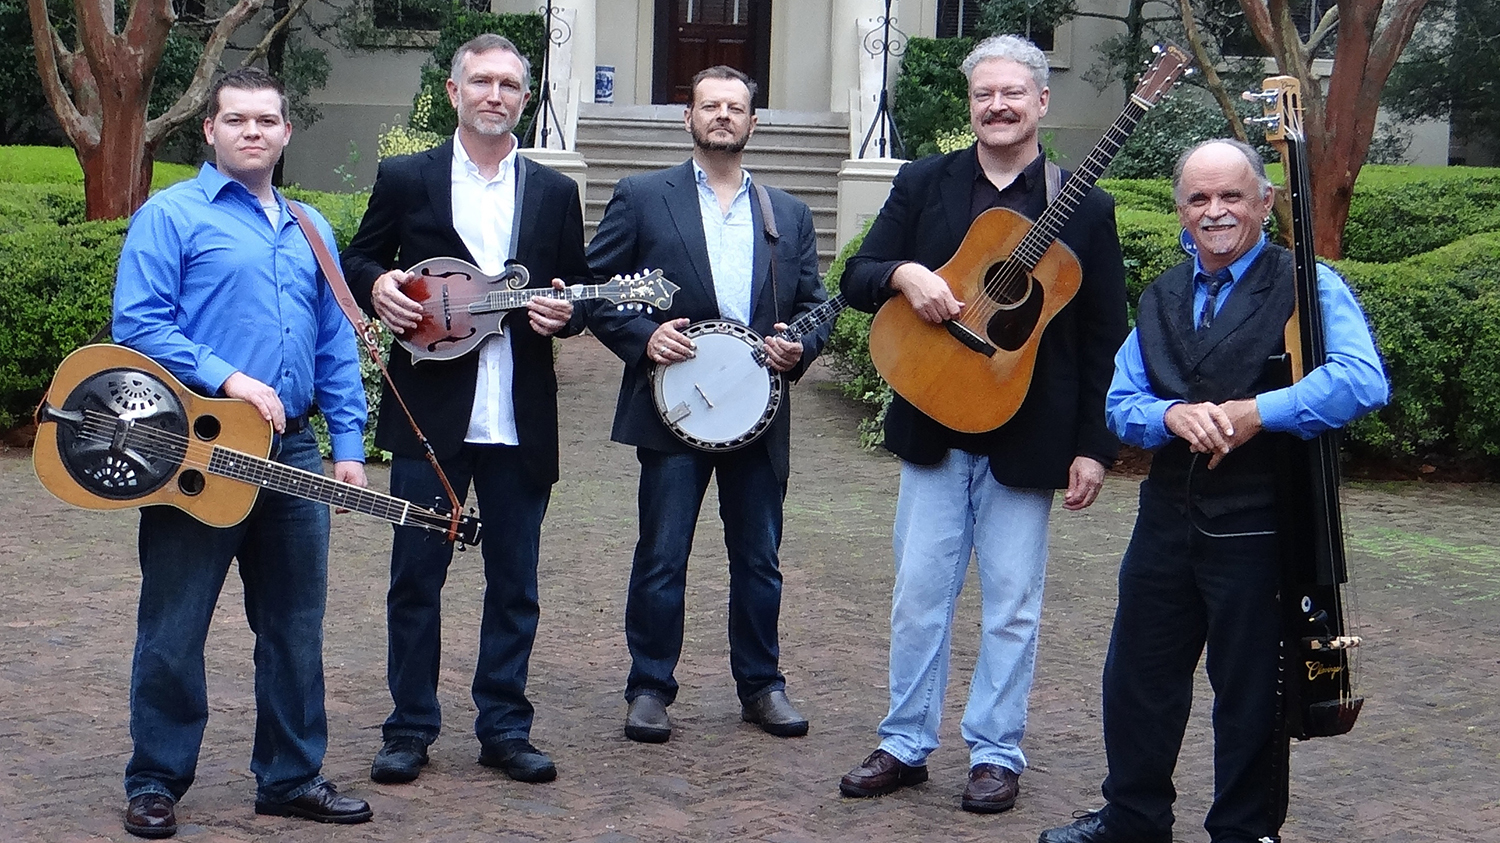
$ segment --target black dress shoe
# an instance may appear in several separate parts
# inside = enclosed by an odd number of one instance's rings
[[[840,792],[845,796],[858,798],[885,795],[900,788],[922,783],[928,781],[928,769],[925,765],[917,766],[907,765],[884,750],[878,749],[842,778],[840,784]]]
[[[296,817],[324,823],[355,824],[369,821],[374,816],[366,801],[339,795],[333,783],[325,782],[294,799],[286,802],[256,802],[254,807],[255,813],[264,815]]]
[[[664,702],[659,698],[650,694],[640,694],[630,701],[624,730],[626,737],[632,741],[651,743],[663,743],[668,741],[671,735],[672,726]]]
[[[513,780],[530,783],[540,783],[554,780],[557,774],[556,767],[548,756],[529,743],[526,739],[517,738],[483,745],[477,762],[484,766],[500,769]]]
[[[764,731],[775,736],[790,737],[807,735],[808,729],[808,722],[792,705],[783,690],[774,690],[742,706],[742,720],[756,724]]]
[[[421,766],[428,764],[427,744],[423,739],[412,736],[398,736],[385,739],[372,764],[370,776],[373,781],[380,783],[406,783],[415,780],[419,775]]]
[[[156,793],[145,793],[129,799],[122,824],[127,832],[138,837],[157,839],[171,837],[176,833],[177,827],[173,800],[169,797]]]
[[[1100,812],[1086,812],[1075,815],[1075,821],[1069,825],[1046,830],[1041,833],[1038,843],[1172,843],[1171,833],[1143,836],[1121,833],[1107,826],[1102,819]]]
[[[980,763],[971,768],[968,783],[962,796],[961,806],[963,810],[978,813],[997,813],[1012,809],[1019,794],[1018,774],[1004,767],[989,763]]]

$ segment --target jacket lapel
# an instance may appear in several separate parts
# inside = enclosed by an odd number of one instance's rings
[[[953,158],[940,185],[940,200],[949,224],[944,228],[954,239],[944,245],[945,254],[956,253],[971,224],[970,211],[972,192],[977,169],[977,154],[973,146]]]
[[[683,252],[687,257],[702,291],[717,312],[718,306],[706,244],[706,235],[704,231],[692,166],[692,162],[688,161],[669,172],[667,180],[668,189],[662,198],[683,244]]]
[[[420,176],[427,189],[429,202],[440,228],[452,236],[447,251],[452,256],[461,258],[472,264],[475,260],[454,227],[452,200],[452,166],[455,140],[451,139],[440,146],[427,152],[420,166]]]

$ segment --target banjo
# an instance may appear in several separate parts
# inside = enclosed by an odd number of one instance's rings
[[[650,374],[655,410],[668,429],[684,443],[704,451],[727,452],[749,445],[763,434],[778,413],[786,388],[783,374],[770,368],[762,335],[740,323],[723,319],[702,321],[689,326],[681,332],[693,342],[697,350],[693,357],[667,365],[655,364]],[[849,304],[842,293],[810,310],[777,335],[780,339],[797,342],[804,335],[833,322]]]

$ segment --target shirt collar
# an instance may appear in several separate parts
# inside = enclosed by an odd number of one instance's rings
[[[224,190],[232,185],[237,187],[242,194],[252,200],[257,207],[261,203],[243,184],[219,171],[214,163],[206,161],[201,167],[196,180],[210,200],[216,199],[222,194]],[[280,192],[273,188],[273,193],[279,205],[282,200]]]
[[[1267,242],[1266,234],[1262,233],[1254,246],[1228,266],[1232,281],[1238,281],[1263,250]],[[1194,260],[1195,266],[1195,278],[1199,275],[1211,275],[1204,268],[1199,257],[1195,256]]]
[[[1045,151],[1038,147],[1038,154],[1017,176],[1013,184],[1024,193],[1029,193],[1041,179],[1046,162]],[[982,181],[986,183],[991,183],[982,166],[978,166],[976,160],[976,167],[975,182]],[[977,141],[976,143],[976,156],[977,154]]]
[[[484,182],[478,166],[468,154],[457,132],[454,134],[454,160],[463,171]],[[498,171],[494,178],[490,179],[485,183],[500,183],[506,181],[516,165],[515,160],[518,156],[519,142],[513,138],[512,149],[500,163]]]
[[[701,187],[708,187],[708,177],[706,172],[695,159],[690,159],[692,164],[696,184]],[[742,167],[741,170],[742,175],[741,190],[747,189],[751,180],[749,172]]]

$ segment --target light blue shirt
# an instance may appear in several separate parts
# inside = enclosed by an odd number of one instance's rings
[[[116,341],[151,357],[189,387],[213,396],[236,370],[275,388],[288,417],[304,416],[316,402],[328,423],[335,461],[364,461],[362,437],[367,415],[355,335],[318,267],[310,245],[286,208],[286,199],[277,193],[278,223],[273,225],[251,191],[205,163],[197,177],[160,191],[133,215],[119,262],[113,302],[113,335]],[[333,230],[321,215],[309,208],[310,216],[332,251]]]
[[[1363,313],[1350,290],[1333,270],[1321,264],[1317,266],[1319,296],[1323,317],[1327,360],[1293,385],[1259,394],[1255,399],[1264,430],[1293,433],[1305,439],[1344,425],[1387,404],[1389,392],[1388,382]],[[1136,329],[1132,330],[1115,357],[1115,372],[1105,401],[1108,427],[1126,444],[1151,449],[1159,448],[1175,437],[1165,426],[1166,410],[1181,400],[1160,398],[1153,394]],[[1216,315],[1266,243],[1264,235],[1255,247],[1229,266],[1232,281],[1221,288],[1216,303]],[[1199,275],[1204,270],[1195,258],[1194,309],[1195,318],[1207,300],[1207,285]]]
[[[742,183],[726,214],[721,212],[718,198],[708,181],[706,172],[693,160],[693,167],[712,278],[721,316],[748,326],[751,316],[751,293],[754,265],[754,224],[750,198],[750,174],[742,170]]]

